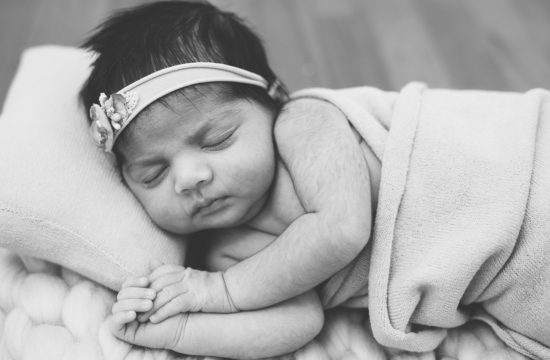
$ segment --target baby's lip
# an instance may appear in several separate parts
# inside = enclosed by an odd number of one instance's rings
[[[212,198],[206,199],[203,198],[196,201],[192,206],[190,211],[191,215],[192,216],[196,214],[198,212],[203,208],[207,207],[217,200],[216,198]]]

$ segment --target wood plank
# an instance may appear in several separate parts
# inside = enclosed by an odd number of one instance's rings
[[[470,0],[464,0],[464,3],[479,25],[479,38],[483,40],[487,53],[498,68],[507,84],[507,88],[513,90],[527,90],[531,88],[550,84],[550,64],[548,56],[540,49],[540,45],[532,41],[532,34],[528,30],[530,19],[520,17],[514,5],[518,5],[517,0],[486,0],[482,1]],[[550,42],[550,33],[546,33],[546,42]],[[523,1],[522,6],[529,2],[536,3],[532,1]]]
[[[17,2],[2,2],[0,5],[0,50],[2,48],[0,62],[0,104],[3,104],[6,93],[16,71],[19,61],[21,52],[26,48],[27,41],[29,33],[28,19],[29,13],[34,14],[38,5],[38,0],[24,0]]]
[[[364,85],[370,85],[386,88],[390,85],[385,66],[376,48],[377,42],[360,12],[356,11],[361,6],[361,1],[355,0],[340,1],[337,5],[328,1],[323,2],[317,7],[313,7],[313,0],[300,2],[300,10],[305,34],[307,34],[307,41],[315,52],[315,65],[322,74],[322,82],[316,85],[337,88]]]
[[[238,13],[248,21],[263,39],[273,68],[292,90],[313,86],[340,87],[366,84],[394,91],[410,80],[421,80],[438,87],[521,90],[537,86],[550,88],[550,0],[417,0],[413,1],[391,0],[212,0],[215,4]],[[79,44],[88,33],[113,10],[153,1],[149,0],[2,0],[0,4],[0,101],[2,102],[16,69],[20,54],[26,47],[50,43],[73,46]]]
[[[535,49],[532,56],[537,56],[537,66],[532,73],[533,82],[528,85],[532,87],[537,86],[545,88],[550,88],[550,76],[548,72],[550,71],[550,31],[549,27],[550,19],[550,1],[546,0],[541,0],[521,1],[517,0],[513,2],[513,9],[519,18],[521,23],[525,30],[527,40]]]
[[[484,28],[480,27],[479,20],[473,16],[463,2],[448,0],[418,0],[416,3],[428,29],[428,33],[435,45],[450,75],[450,82],[449,87],[456,88],[499,89],[503,90],[509,89],[509,85],[487,49],[486,39],[483,35]]]
[[[430,37],[430,32],[437,29],[430,28],[413,2],[397,0],[371,0],[363,10],[363,15],[378,42],[372,51],[379,51],[391,80],[391,89],[399,89],[409,81],[422,81],[437,87],[447,87],[452,85],[452,80],[449,71],[446,66],[445,59],[437,48],[438,44]]]

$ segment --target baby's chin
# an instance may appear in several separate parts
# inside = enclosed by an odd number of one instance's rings
[[[245,224],[258,215],[262,210],[266,202],[267,197],[265,195],[254,201],[238,201],[234,198],[229,197],[222,208],[217,212],[205,215],[186,216],[178,219],[174,218],[170,219],[153,219],[157,226],[164,230],[177,235],[190,235],[202,231],[236,227]]]
[[[191,235],[201,231],[235,227],[241,225],[247,221],[237,214],[224,214],[224,216],[220,216],[216,218],[204,219],[197,219],[194,221],[188,221],[177,223],[165,223],[163,224],[157,223],[155,224],[163,230],[176,235]]]

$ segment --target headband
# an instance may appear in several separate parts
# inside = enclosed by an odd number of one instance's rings
[[[193,85],[212,82],[230,82],[248,84],[268,89],[268,82],[259,75],[243,69],[219,63],[196,62],[173,66],[155,72],[134,82],[108,97],[102,92],[99,98],[99,104],[93,104],[90,108],[90,117],[92,121],[90,128],[94,139],[98,146],[107,152],[111,152],[117,138],[129,123],[144,109],[156,100],[176,90]],[[276,87],[267,91],[273,98]],[[276,81],[273,85],[278,86]]]

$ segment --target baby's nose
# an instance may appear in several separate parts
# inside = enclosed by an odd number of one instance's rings
[[[174,170],[174,188],[176,193],[180,194],[187,193],[198,190],[211,181],[213,177],[212,169],[205,162],[193,161],[188,161],[184,164],[180,163]]]

